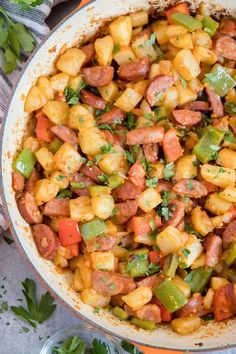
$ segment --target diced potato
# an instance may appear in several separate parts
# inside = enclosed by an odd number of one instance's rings
[[[141,235],[136,235],[134,236],[134,240],[135,242],[144,244],[150,246],[154,246],[155,244],[155,240],[151,238],[148,234],[145,234]]]
[[[126,174],[128,170],[128,166],[124,151],[121,146],[117,145],[113,147],[113,153],[103,154],[98,164],[99,168],[105,173],[109,175],[120,172]]]
[[[126,112],[128,112],[132,111],[141,100],[142,99],[142,95],[133,89],[128,87],[127,87],[120,97],[116,100],[115,105],[116,106]]]
[[[214,291],[210,288],[209,288],[206,295],[205,296],[203,302],[204,309],[209,310],[213,307],[212,306],[214,295]]]
[[[173,62],[175,68],[180,75],[187,81],[189,81],[195,78],[200,74],[201,70],[199,65],[196,59],[192,53],[189,49],[181,49],[183,50],[179,51],[175,58]]]
[[[111,251],[115,256],[116,257],[120,259],[126,259],[128,255],[128,250],[127,250],[124,248],[120,246],[116,246],[118,245],[114,246],[111,250]]]
[[[79,141],[81,149],[82,150],[84,154],[94,156],[100,152],[101,147],[107,144],[107,142],[102,132],[99,128],[95,127],[91,127],[91,128],[84,130],[80,131],[79,134]]]
[[[113,102],[117,96],[118,94],[118,87],[116,83],[117,82],[111,81],[108,85],[101,87],[98,88],[99,92],[103,99],[107,101],[108,102]]]
[[[230,90],[225,97],[226,102],[234,102],[232,103],[236,104],[236,89],[234,88]]]
[[[143,116],[139,116],[136,121],[136,128],[141,128],[149,126],[153,126],[154,124],[154,122],[147,118]]]
[[[211,277],[211,287],[213,291],[215,291],[219,289],[221,287],[230,283],[229,282],[227,279],[220,277]]]
[[[175,109],[179,103],[179,95],[178,91],[176,87],[171,87],[164,93],[162,97],[162,101],[164,106],[169,108],[170,109]]]
[[[207,234],[213,230],[214,226],[211,220],[211,219],[204,210],[202,210],[200,206],[197,206],[192,212],[191,216],[191,220],[195,229],[203,236],[207,235]]]
[[[69,262],[69,266],[72,271],[73,271],[77,268],[80,268],[82,271],[84,267],[92,268],[91,267],[91,259],[90,254],[83,255],[79,254],[78,256],[72,258]]]
[[[178,92],[178,101],[180,106],[184,105],[188,103],[196,100],[197,99],[197,95],[196,93],[192,91],[187,87],[185,88],[181,83],[176,85],[176,88]]]
[[[67,175],[73,174],[79,170],[83,162],[83,160],[81,156],[70,144],[66,143],[64,143],[55,154],[54,157],[54,161],[57,168],[59,170],[63,172]]]
[[[187,34],[176,35],[169,38],[169,42],[174,46],[178,48],[180,48],[193,49],[193,45],[192,38],[190,33],[185,33]]]
[[[191,292],[189,284],[184,281],[180,276],[176,275],[172,278],[172,281],[180,291],[186,298],[189,298],[191,294]]]
[[[221,198],[218,194],[219,193],[211,193],[208,197],[205,204],[205,208],[215,215],[222,215],[226,213],[232,205],[232,203],[226,200]]]
[[[191,269],[195,269],[201,267],[203,267],[205,264],[205,254],[203,253],[192,263],[191,268]]]
[[[131,41],[132,31],[132,22],[130,16],[121,16],[119,17],[110,23],[109,27],[110,35],[111,35],[115,44],[125,45],[129,45],[130,41]]]
[[[59,188],[61,189],[65,189],[67,188],[69,184],[69,181],[68,177],[64,175],[61,171],[55,171],[51,174],[50,179],[51,181],[57,184],[58,184]]]
[[[194,155],[187,155],[178,159],[178,160],[175,167],[175,175],[174,177],[176,181],[180,181],[182,179],[195,177],[197,174],[197,168],[194,164],[195,161],[196,163],[196,156]]]
[[[99,65],[105,66],[109,64],[111,64],[110,63],[112,59],[112,54],[114,46],[113,38],[109,35],[108,35],[101,38],[96,39],[94,44],[97,57],[97,58]]]
[[[187,254],[182,250],[179,251],[179,255],[180,253],[182,263],[186,264],[188,267],[192,265],[195,260],[199,257],[203,250],[202,244],[201,244],[199,240],[195,235],[191,234],[188,239],[185,245],[184,246],[184,250],[187,250],[191,253]]]
[[[176,228],[170,225],[169,224],[163,231],[158,234],[156,241],[157,245],[160,249],[163,255],[165,256],[169,254],[169,253],[173,253],[177,252],[180,248],[184,246],[184,245],[188,239],[188,235],[186,233],[182,232],[181,232]]]
[[[231,150],[231,149],[226,148],[219,150],[218,156],[216,162],[219,165],[233,169],[236,169],[236,151]]]
[[[118,260],[114,255],[113,253],[109,251],[110,252],[92,252],[91,254],[92,268],[95,270],[100,270],[113,271],[113,273],[116,269],[118,264]]]
[[[79,130],[80,131],[84,131],[94,126],[95,120],[92,114],[89,112],[87,108],[80,104],[76,104],[71,107],[69,113],[69,120],[68,124],[70,128]]]
[[[105,221],[106,229],[105,233],[109,235],[116,235],[117,231],[117,225],[115,225],[110,219]]]
[[[53,75],[50,80],[50,83],[53,90],[60,92],[64,92],[64,90],[68,84],[70,78],[68,74],[62,73],[58,73],[60,74]]]
[[[197,143],[198,143],[199,139],[198,135],[195,133],[191,131],[189,132],[188,133],[188,137],[185,142],[185,144],[186,148],[191,150],[191,148],[192,150]]]
[[[224,188],[231,186],[234,186],[235,182],[235,173],[234,169],[225,167],[221,167],[213,165],[207,164],[205,164],[201,166],[201,174],[204,179],[209,182],[217,186]]]
[[[24,108],[25,112],[31,113],[32,112],[37,110],[41,108],[46,104],[47,100],[46,96],[43,93],[37,86],[32,86],[28,93],[28,94],[26,98]]]
[[[201,327],[201,318],[195,315],[191,315],[189,316],[183,317],[172,320],[171,325],[172,330],[182,335],[186,335],[195,331]]]
[[[84,81],[82,76],[80,75],[76,75],[78,76],[70,77],[69,81],[68,86],[74,90],[75,92],[78,89],[83,82]]]
[[[47,179],[42,179],[38,181],[37,180],[34,190],[34,195],[37,205],[42,205],[42,204],[47,202],[55,197],[59,191],[59,186],[55,183],[52,182]]]
[[[202,30],[197,30],[192,33],[192,39],[194,46],[199,46],[207,48],[212,48],[212,42],[211,38],[208,33]]]
[[[99,294],[93,289],[92,288],[90,289],[84,289],[80,294],[81,300],[86,304],[95,307],[105,307],[109,305],[111,298],[110,296],[106,296]]]
[[[131,310],[136,310],[143,306],[151,300],[152,296],[152,292],[150,288],[146,286],[140,286],[128,294],[129,295],[122,296],[122,300],[130,307],[133,309]]]
[[[79,72],[86,58],[86,54],[80,49],[79,49],[75,47],[69,49],[63,54],[60,56],[56,64],[57,68],[61,71],[67,74],[72,76],[76,76]]]
[[[80,292],[80,290],[81,292],[84,288],[80,272],[80,270],[78,267],[76,270],[75,268],[74,277],[74,281],[73,285],[75,290]]]
[[[150,177],[157,177],[155,178],[160,179],[164,178],[164,164],[163,164],[159,162],[155,164],[152,167],[152,169],[150,173]]]
[[[40,143],[37,139],[37,138],[32,137],[28,137],[24,140],[23,147],[25,148],[29,148],[31,151],[36,152],[40,147]]]
[[[123,64],[127,63],[136,59],[135,55],[131,48],[132,47],[125,45],[127,46],[121,46],[119,51],[115,54],[113,56],[114,59],[118,64],[120,66]]]
[[[146,88],[148,81],[146,80],[142,80],[138,81],[136,84],[135,82],[134,89],[134,90],[143,96],[144,96],[145,90],[146,92]]]
[[[138,198],[138,205],[145,213],[149,212],[162,202],[162,199],[160,193],[158,192],[153,188],[148,188],[144,190]]]
[[[200,46],[196,46],[195,48],[194,46],[193,54],[199,63],[201,62],[212,65],[216,63],[217,59],[217,55],[211,50],[208,48]]]
[[[59,125],[66,123],[66,122],[68,119],[69,111],[69,107],[67,103],[65,102],[53,100],[49,101],[48,101],[43,108],[43,112],[54,124]]]
[[[115,206],[114,200],[112,196],[108,194],[100,194],[102,195],[98,195],[91,198],[91,203],[94,214],[98,217],[105,220],[105,219],[109,218],[112,214],[113,210]]]
[[[236,187],[228,187],[225,189],[219,194],[220,198],[224,198],[223,199],[233,203],[236,202]]]
[[[167,35],[168,23],[167,21],[160,21],[158,20],[152,24],[152,30],[155,34],[158,44],[162,45],[168,43],[169,39]]]
[[[54,98],[54,95],[53,90],[51,86],[50,80],[45,76],[41,76],[37,81],[37,86],[42,93],[46,98],[48,100],[50,100]]]
[[[168,43],[168,45],[167,50],[168,50],[165,57],[166,57],[166,59],[173,61],[175,57],[181,50],[181,49],[174,46],[170,43]]]
[[[150,62],[152,62],[157,59],[157,53],[153,46],[148,44],[147,46],[147,42],[149,39],[148,34],[143,34],[143,35],[137,38],[132,42],[131,46],[134,53],[138,58],[142,58],[142,57],[146,56],[149,58]]]
[[[84,264],[81,266],[75,269],[74,278],[74,287],[76,291],[81,291],[84,289],[90,288],[92,284],[92,269]]]
[[[70,201],[70,215],[71,219],[75,220],[79,222],[91,221],[95,216],[93,211],[90,198],[86,196],[81,196],[73,200],[72,198]]]
[[[160,73],[160,67],[159,63],[152,63],[149,71],[149,79],[151,79],[157,75],[161,74]]]
[[[197,78],[196,78],[192,80],[187,83],[189,89],[193,92],[198,94],[199,92],[203,91],[204,87],[200,80]]]
[[[43,168],[47,174],[49,174],[53,171],[54,165],[53,155],[46,147],[42,147],[44,148],[39,149],[35,154],[38,161]]]
[[[172,24],[174,25],[168,25],[166,32],[167,35],[169,39],[173,37],[174,36],[180,36],[188,33],[188,31],[186,27],[180,25],[176,25]]]
[[[130,16],[132,24],[133,27],[137,27],[146,25],[147,23],[148,25],[148,15],[147,11],[138,11],[140,12],[131,13]]]
[[[139,33],[143,30],[143,27],[141,26],[139,27],[133,28],[132,32],[132,36],[131,40],[136,38]]]

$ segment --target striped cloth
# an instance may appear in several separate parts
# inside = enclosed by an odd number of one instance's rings
[[[18,4],[12,4],[7,0],[0,0],[0,4],[7,12],[11,18],[17,22],[21,22],[30,30],[36,41],[38,43],[49,33],[49,29],[45,22],[45,20],[50,13],[53,6],[61,2],[67,0],[44,0],[43,4],[35,8],[33,8],[27,11],[20,11]],[[4,60],[3,53],[0,48],[0,128],[2,122],[8,99],[13,88],[19,76],[21,71],[24,64],[20,64],[15,72],[10,75],[6,76],[2,69],[4,66]],[[4,215],[3,210],[0,198],[0,234],[7,229],[7,224]],[[23,57],[24,61],[28,60],[25,54]]]

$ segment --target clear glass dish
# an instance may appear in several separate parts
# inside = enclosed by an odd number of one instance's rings
[[[61,344],[66,339],[71,336],[79,335],[90,347],[92,345],[92,341],[96,338],[102,340],[100,341],[105,342],[110,350],[110,354],[123,354],[124,352],[119,343],[115,338],[98,329],[97,329],[86,324],[81,325],[75,325],[65,329],[63,329],[57,332],[51,337],[47,340],[40,352],[40,354],[51,354],[53,348]]]

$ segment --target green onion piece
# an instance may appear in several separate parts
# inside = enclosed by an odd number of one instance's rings
[[[63,198],[67,197],[71,198],[72,196],[72,191],[68,189],[64,189],[60,191],[56,197],[58,199],[63,199]]]
[[[148,256],[149,252],[148,249],[144,248],[143,249],[139,249],[134,251],[129,252],[128,260],[126,268],[126,273],[133,277],[144,276],[148,272],[149,268]]]
[[[31,174],[33,169],[36,162],[36,158],[34,153],[29,149],[28,148],[24,148],[19,155],[13,165],[14,170],[20,172],[24,177],[29,178]]]
[[[198,20],[193,17],[192,16],[181,13],[173,13],[171,17],[174,22],[179,25],[186,27],[188,30],[188,31],[192,32],[194,31],[202,28],[202,23]]]
[[[121,308],[117,306],[113,309],[113,314],[119,318],[119,319],[123,320],[127,320],[129,318],[129,314]]]
[[[164,263],[163,272],[165,276],[169,278],[173,278],[176,272],[178,266],[179,260],[179,256],[176,254],[171,254],[167,256]]]
[[[94,238],[105,231],[106,229],[105,223],[102,221],[104,220],[96,219],[92,221],[84,224],[81,227],[81,233],[84,240],[89,240]]]
[[[204,134],[199,141],[195,146],[193,151],[197,158],[199,160],[203,163],[207,163],[208,161],[212,159],[215,152],[211,147],[214,146],[218,146],[221,142],[223,138],[225,133],[222,131],[211,126],[208,126]]]
[[[110,175],[108,179],[108,187],[111,187],[109,188],[114,189],[119,186],[124,182],[124,178],[123,178],[117,173]]]
[[[236,242],[234,242],[230,247],[228,251],[227,250],[227,255],[225,259],[224,258],[225,263],[229,266],[236,260]]]
[[[182,307],[186,304],[187,300],[185,297],[179,290],[171,280],[166,280],[157,286],[154,290],[154,294],[167,309],[170,313],[177,311],[178,309]]]
[[[141,328],[145,330],[154,330],[156,327],[155,323],[151,321],[143,320],[136,318],[131,318],[131,324],[135,325],[136,327]]]
[[[84,189],[85,187],[85,183],[83,182],[70,182],[70,186],[73,188],[80,189]]]
[[[196,269],[191,270],[189,274],[185,277],[184,281],[190,285],[190,288],[193,293],[202,292],[209,281],[211,277],[212,271],[212,269],[208,268],[201,267]]]
[[[222,97],[224,96],[235,86],[236,82],[230,75],[227,69],[219,64],[215,64],[211,71],[209,73],[205,74],[205,78],[203,81],[203,83],[207,84],[212,87],[217,94]]]
[[[62,145],[63,143],[60,139],[56,138],[54,139],[52,139],[54,140],[50,143],[48,148],[50,152],[52,152],[54,154],[57,152]]]
[[[209,16],[205,16],[202,21],[203,29],[206,32],[212,37],[215,33],[217,30],[219,26],[219,23],[213,19],[213,18]]]

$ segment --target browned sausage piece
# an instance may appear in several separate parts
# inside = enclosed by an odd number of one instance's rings
[[[90,43],[86,45],[81,48],[82,51],[86,54],[86,58],[83,64],[83,66],[85,66],[90,63],[95,56],[96,52],[94,47],[94,43]]]
[[[151,26],[149,26],[147,27],[141,31],[136,34],[136,35],[132,37],[132,41],[136,40],[136,39],[145,36],[143,35],[147,35],[149,39],[150,35],[151,37],[152,31]]]
[[[214,92],[209,86],[207,89],[206,87],[206,91],[211,108],[212,108],[213,114],[216,117],[223,117],[224,115],[224,108],[223,104],[221,100],[221,97]]]
[[[142,146],[143,150],[146,160],[154,164],[155,163],[157,162],[158,158],[158,151],[159,151],[157,143],[148,143],[150,144],[145,144]]]
[[[84,76],[84,80],[88,83],[87,84],[93,87],[100,87],[105,86],[111,82],[113,78],[114,74],[114,69],[113,67],[101,66],[96,66],[92,67],[84,68],[82,72]]]
[[[215,235],[211,235],[207,237],[204,243],[204,247],[206,251],[205,261],[205,265],[210,267],[214,267],[219,261],[221,255],[222,249],[222,240],[219,236]]]
[[[147,277],[137,282],[137,287],[144,286],[148,287],[152,289],[155,287],[164,280],[164,276],[160,275],[158,275],[154,274],[154,275]]]
[[[82,90],[81,93],[81,99],[83,103],[88,105],[96,109],[105,109],[106,105],[106,101],[100,97],[99,97],[92,93],[86,90]]]
[[[155,189],[160,193],[164,192],[165,191],[171,191],[172,189],[172,183],[164,180],[159,180],[156,188]]]
[[[232,221],[227,225],[227,226],[223,233],[223,247],[226,248],[231,244],[229,243],[236,241],[236,219]]]
[[[143,80],[146,76],[149,70],[150,64],[149,65],[149,60],[147,57],[143,57],[143,58],[130,62],[122,64],[119,69],[118,72],[120,79],[127,81],[132,81],[137,82],[135,81]]]
[[[78,139],[74,131],[67,127],[63,125],[56,125],[51,128],[51,132],[63,141],[68,143],[72,145],[77,144],[78,144]]]
[[[32,171],[31,175],[30,176],[26,181],[25,188],[26,191],[33,192],[36,183],[40,178],[39,172],[34,168]]]
[[[116,188],[112,191],[112,195],[113,195],[115,199],[118,199],[123,201],[130,200],[138,198],[141,193],[141,189],[129,180],[126,180],[124,184]]]
[[[165,223],[165,228],[167,225],[171,225],[175,227],[180,223],[184,216],[185,212],[185,205],[183,201],[176,199],[174,199],[169,205],[169,209],[172,215],[169,220]]]
[[[52,260],[54,257],[59,246],[59,241],[55,232],[48,226],[44,224],[33,225],[33,233],[38,250],[42,257],[48,260]]]
[[[98,116],[97,120],[98,124],[113,124],[120,121],[123,121],[126,115],[125,116],[125,112],[120,109],[116,107],[114,107],[109,110],[111,111],[106,112],[103,114],[99,116]]]
[[[37,224],[41,223],[43,219],[40,211],[37,205],[33,196],[30,192],[26,191],[22,195],[18,202],[18,208],[20,212],[21,215],[27,223],[32,224]]]
[[[223,34],[231,37],[235,37],[236,35],[236,23],[233,19],[229,18],[224,18],[220,21],[219,32]]]
[[[178,110],[174,110],[172,113],[175,123],[183,127],[190,128],[197,124],[202,120],[202,116],[200,112],[198,111],[193,111],[189,109],[180,109]]]
[[[193,314],[198,315],[202,313],[203,307],[203,299],[200,293],[195,293],[182,308],[177,311],[176,314],[177,317],[185,317],[191,315],[189,314]]]
[[[213,44],[213,48],[216,53],[217,54],[227,59],[236,61],[236,41],[232,38],[228,36],[224,35],[222,35],[220,36],[214,40]]]
[[[164,128],[159,126],[154,126],[156,127],[151,127],[139,128],[132,130],[127,133],[127,145],[136,145],[153,143],[157,143],[162,141],[164,136]]]
[[[115,244],[117,240],[115,236],[98,236],[90,240],[85,241],[87,252],[102,251],[109,251]]]
[[[13,188],[16,192],[20,192],[24,189],[25,179],[19,172],[15,171],[13,171],[12,176],[12,184]]]
[[[84,188],[71,188],[71,190],[79,196],[89,196],[90,194],[88,188],[90,186],[94,184],[92,180],[91,179],[87,177],[82,174],[78,173],[76,173],[73,177],[72,181],[70,182],[75,182],[84,184]]]
[[[120,203],[115,204],[115,208],[117,208],[117,212],[115,214],[112,219],[115,224],[123,224],[127,222],[130,218],[136,214],[138,207],[137,202],[134,200],[127,200],[126,202]]]
[[[202,184],[198,181],[191,179],[182,179],[174,185],[173,190],[173,192],[178,193],[176,194],[187,196],[191,198],[200,198],[206,196],[208,193],[207,188]]]
[[[136,315],[139,319],[144,320],[151,321],[157,324],[157,323],[161,323],[161,311],[159,306],[155,304],[148,304],[146,305],[145,305],[136,311]]]
[[[60,199],[54,198],[52,199],[44,205],[43,212],[43,214],[52,217],[59,217],[61,216],[66,217],[70,216],[69,199],[65,198]]]
[[[80,168],[81,173],[82,173],[93,181],[97,183],[100,183],[100,181],[98,177],[103,172],[95,165],[90,166],[92,167],[86,166],[82,166],[81,170]]]
[[[188,109],[188,110],[204,112],[206,111],[210,111],[210,108],[208,102],[204,101],[196,101],[188,103],[184,106],[184,109]]]
[[[145,97],[148,103],[152,106],[156,103],[157,99],[157,95],[161,92],[165,92],[168,89],[173,85],[175,81],[171,76],[165,75],[157,75],[152,78],[147,85],[145,93]]]
[[[136,288],[135,282],[134,282],[132,278],[127,278],[121,275],[121,274],[110,272],[105,272],[97,270],[93,272],[92,279],[92,285],[95,291],[104,295],[105,296],[113,296],[119,294],[126,294],[130,292]]]

